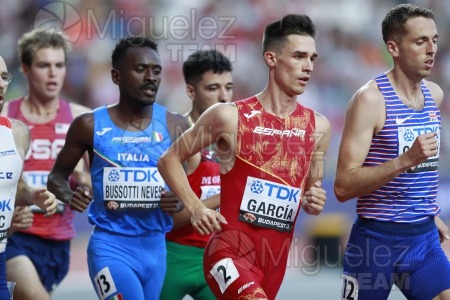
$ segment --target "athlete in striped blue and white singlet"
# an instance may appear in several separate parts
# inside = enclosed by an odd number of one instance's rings
[[[383,37],[394,62],[393,69],[376,77],[355,93],[348,106],[338,160],[334,190],[337,198],[343,202],[357,197],[357,219],[353,225],[344,257],[343,284],[341,299],[387,300],[394,283],[408,299],[450,299],[450,263],[439,242],[449,238],[447,227],[439,217],[441,210],[436,202],[438,187],[439,150],[441,131],[441,117],[439,107],[443,100],[443,91],[438,85],[425,79],[430,73],[435,61],[438,37],[433,11],[410,4],[396,6],[388,12],[382,24]]]
[[[88,193],[73,196],[69,194],[68,177],[85,151],[89,152],[94,200],[89,207],[89,220],[95,227],[88,245],[88,264],[91,281],[100,299],[159,299],[166,268],[166,256],[165,233],[172,228],[172,218],[161,209],[161,199],[168,198],[176,202],[172,192],[165,191],[165,184],[156,167],[159,157],[188,126],[187,120],[181,115],[169,113],[163,106],[154,103],[161,78],[161,63],[155,43],[147,38],[130,37],[122,40],[117,44],[112,55],[113,68],[112,73],[112,81],[119,86],[120,98],[118,103],[110,106],[97,108],[92,113],[88,113],[75,118],[69,129],[66,141],[49,176],[49,188],[74,209],[82,212],[92,200]]]

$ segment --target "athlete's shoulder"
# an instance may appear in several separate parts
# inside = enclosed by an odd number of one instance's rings
[[[75,103],[67,101],[68,102],[73,116],[75,117],[80,115],[84,113],[92,111],[91,109],[85,106]]]
[[[169,124],[181,126],[186,129],[189,128],[189,123],[187,118],[181,114],[180,114],[176,112],[171,112],[167,110],[166,109],[166,113],[167,123]]]
[[[354,105],[375,106],[383,104],[384,107],[384,99],[383,95],[379,89],[377,83],[373,80],[371,80],[359,88],[355,93],[350,101],[349,105]]]
[[[94,117],[94,111],[90,110],[75,116],[70,126],[78,130],[89,130],[93,131],[95,118]]]
[[[431,94],[436,104],[436,105],[440,106],[444,98],[444,93],[441,87],[436,83],[431,81],[425,80],[423,80],[424,85],[427,87]]]
[[[29,134],[29,129],[27,125],[23,122],[19,120],[15,119],[9,119],[11,124],[11,127],[14,133],[20,133]]]
[[[331,124],[327,117],[324,115],[315,110],[313,110],[313,112],[315,120],[316,128],[319,129],[326,130],[326,131],[330,130],[331,126]]]
[[[232,114],[237,112],[237,106],[239,101],[242,101],[240,100],[239,100],[235,102],[225,103],[217,103],[209,107],[205,112],[213,111],[215,114],[219,114],[223,115]]]

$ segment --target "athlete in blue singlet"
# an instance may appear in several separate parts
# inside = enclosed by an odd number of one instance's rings
[[[386,300],[394,283],[408,299],[450,299],[450,263],[439,242],[450,239],[447,227],[439,217],[441,211],[436,202],[438,187],[439,150],[441,131],[441,118],[439,108],[444,98],[442,89],[435,83],[425,80],[434,66],[438,37],[433,11],[410,4],[403,4],[395,7],[388,12],[382,23],[383,38],[394,63],[393,68],[373,79],[356,92],[348,106],[338,160],[334,190],[337,198],[343,202],[357,197],[357,218],[353,226],[345,253],[341,299]]]
[[[95,227],[88,246],[88,263],[91,280],[99,299],[158,299],[165,275],[166,263],[165,233],[171,229],[172,221],[169,215],[162,211],[160,205],[161,197],[176,201],[172,193],[165,191],[165,184],[156,167],[158,158],[189,125],[182,115],[168,113],[165,108],[155,103],[156,94],[160,83],[162,67],[155,43],[147,38],[132,37],[120,40],[112,54],[112,81],[119,86],[120,98],[117,104],[98,108],[75,119],[69,129],[66,141],[49,176],[48,187],[62,200],[70,204],[73,209],[82,211],[91,203],[89,193],[85,193],[84,197],[72,196],[69,190],[68,177],[85,151],[89,152],[94,199],[89,209],[89,220]]]

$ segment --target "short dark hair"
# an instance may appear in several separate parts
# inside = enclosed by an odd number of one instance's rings
[[[288,14],[282,18],[274,21],[267,25],[264,31],[263,41],[262,43],[263,53],[269,50],[273,50],[275,48],[279,48],[286,40],[287,36],[292,34],[310,36],[313,38],[315,38],[317,30],[314,24],[311,19],[307,15],[295,14]]]
[[[225,55],[220,52],[216,50],[200,50],[190,54],[183,64],[183,72],[184,78],[186,83],[191,84],[202,79],[203,74],[209,71],[213,71],[215,73],[232,72],[232,66],[230,61]]]
[[[147,47],[152,49],[159,54],[157,49],[157,45],[154,41],[147,37],[137,37],[133,36],[133,37],[122,38],[116,45],[116,46],[112,53],[112,64],[113,68],[117,68],[119,62],[124,56],[128,48],[133,47]]]
[[[26,33],[19,39],[18,44],[18,54],[20,62],[30,67],[32,63],[33,53],[38,50],[45,48],[60,48],[64,50],[65,61],[67,58],[67,53],[72,50],[71,44],[66,35],[62,32],[52,30],[48,30],[37,28]]]
[[[382,36],[385,43],[392,38],[395,41],[399,41],[401,37],[407,33],[407,28],[406,30],[405,24],[409,19],[417,17],[422,17],[430,19],[434,19],[434,14],[432,10],[425,8],[412,4],[401,4],[392,8],[385,16],[382,22],[381,26],[382,32]]]

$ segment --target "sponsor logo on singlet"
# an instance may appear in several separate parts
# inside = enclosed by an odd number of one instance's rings
[[[121,136],[119,137],[113,137],[111,141],[113,143],[125,144],[126,143],[150,143],[152,140],[153,139],[149,136],[139,136],[135,137],[131,136]]]
[[[305,134],[306,131],[302,129],[295,128],[288,130],[281,130],[270,128],[257,126],[253,129],[253,133],[261,135],[275,136],[286,137],[299,137],[303,138]]]
[[[138,168],[128,167],[124,168],[116,167],[105,167],[103,170],[103,196],[106,209],[115,210],[147,210],[159,207],[161,196],[161,192],[165,185],[162,177],[159,173],[156,167],[142,168]]]
[[[97,132],[95,133],[99,136],[101,136],[112,130],[114,128],[109,127],[107,128],[102,128],[102,130],[95,131]]]
[[[301,194],[301,189],[269,181],[248,176],[243,197],[241,202],[239,220],[253,225],[272,229],[283,232],[291,230],[294,225],[294,221],[299,207]]]
[[[16,153],[16,151],[14,150],[8,150],[4,151],[0,151],[0,157],[12,155],[15,155]]]
[[[438,169],[439,154],[440,142],[440,128],[438,124],[431,125],[406,125],[398,127],[398,155],[402,154],[409,150],[418,136],[427,133],[434,133],[438,143],[438,149],[437,153],[418,165],[411,168],[406,172],[411,173],[415,173],[427,171],[433,171]]]

